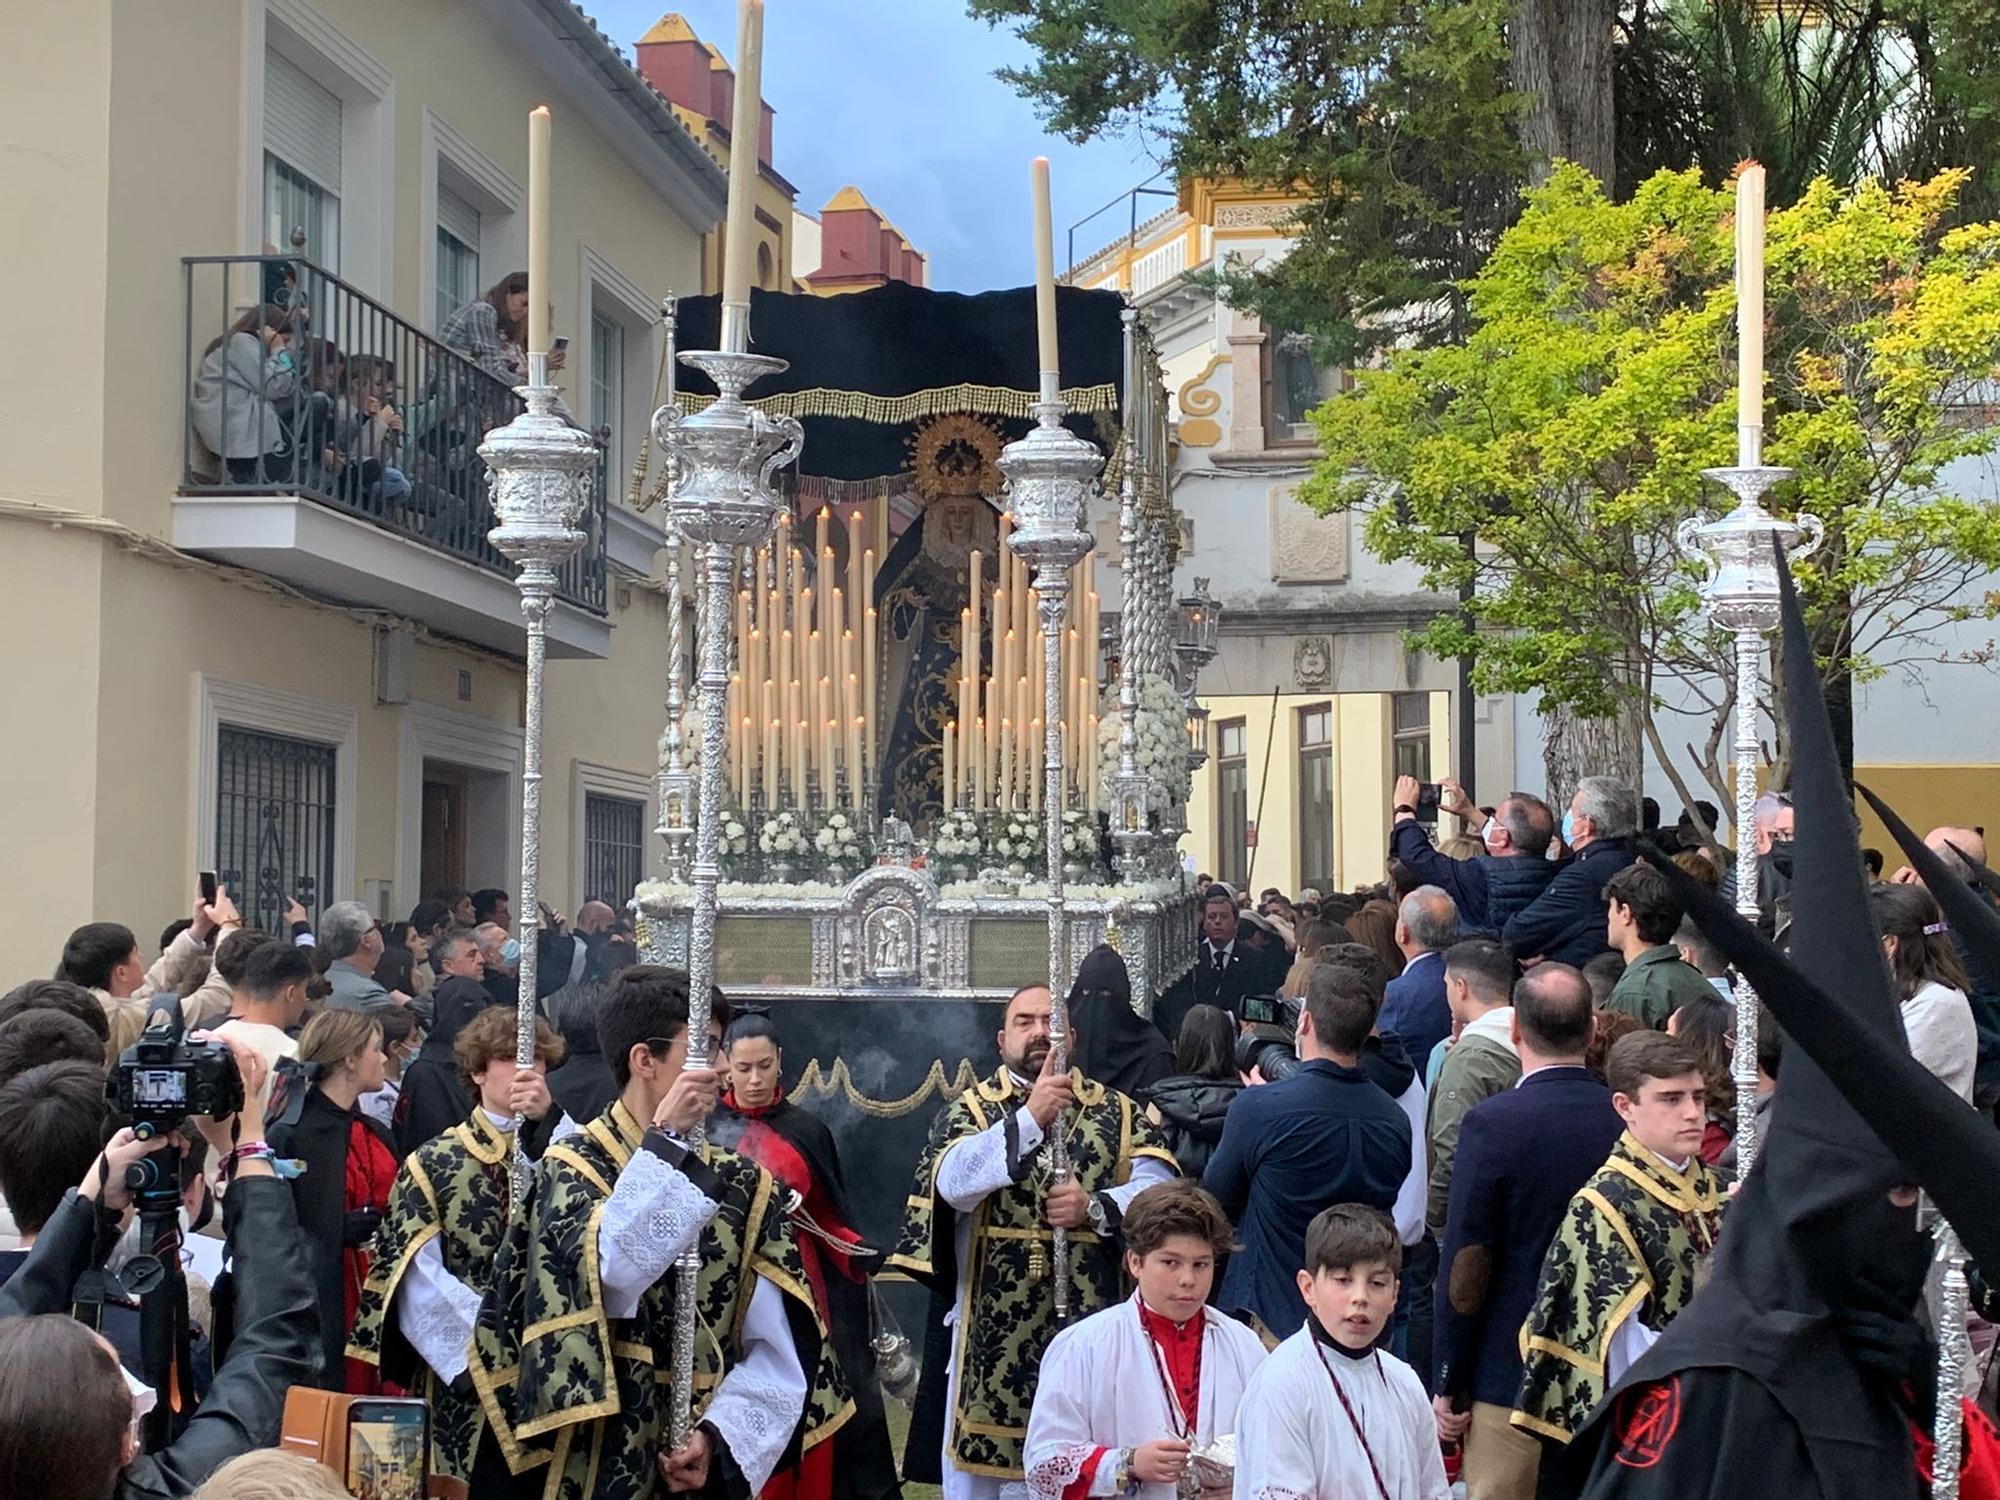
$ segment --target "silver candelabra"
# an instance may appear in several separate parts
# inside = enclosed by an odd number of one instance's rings
[[[1065,952],[1066,911],[1062,845],[1064,796],[1062,643],[1070,588],[1070,571],[1095,545],[1086,523],[1103,461],[1096,449],[1061,425],[1067,408],[1060,395],[1057,371],[1042,371],[1036,425],[1027,436],[1006,446],[998,461],[1015,524],[1007,544],[1033,571],[1044,644],[1044,786],[1051,1025],[1051,1064],[1059,1071],[1067,1071],[1070,1030],[1067,1008],[1068,968]],[[1069,1247],[1065,1230],[1053,1231],[1052,1260],[1057,1321],[1066,1320],[1069,1310]],[[1068,1118],[1065,1114],[1052,1125],[1048,1157],[1051,1180],[1064,1183],[1071,1176],[1067,1145]]]
[[[530,354],[528,384],[519,390],[526,410],[488,436],[478,451],[492,472],[493,505],[500,523],[488,533],[493,546],[518,565],[517,583],[526,631],[523,776],[518,938],[520,945],[516,1065],[525,1070],[534,1063],[538,1006],[539,853],[546,628],[556,589],[556,567],[578,551],[585,539],[579,527],[590,475],[598,460],[593,439],[554,413],[558,390],[548,383],[547,354]],[[530,1169],[517,1120],[514,1135],[513,1170],[516,1204],[525,1197]]]
[[[711,1065],[709,1033],[715,966],[714,941],[719,876],[718,839],[727,739],[727,694],[732,625],[731,604],[739,548],[763,545],[772,533],[780,502],[772,484],[776,470],[795,461],[803,447],[803,427],[794,417],[773,418],[744,402],[742,392],[759,378],[788,368],[785,360],[735,350],[682,352],[678,359],[708,374],[720,393],[712,404],[689,416],[672,404],[655,413],[654,433],[671,466],[668,530],[702,548],[696,624],[701,732],[691,876],[693,895],[688,954],[689,994],[686,1067],[700,1069]],[[678,1261],[673,1346],[670,1452],[685,1447],[691,1434],[699,1254],[692,1246]],[[697,1125],[692,1144],[699,1149],[705,1132]]]
[[[664,516],[665,593],[668,616],[668,675],[665,706],[667,715],[656,782],[660,817],[655,831],[665,843],[667,880],[678,884],[687,879],[687,842],[692,833],[691,811],[695,796],[694,777],[686,765],[684,753],[685,709],[682,674],[685,661],[683,545],[671,503]],[[664,402],[654,421],[672,427],[683,419],[676,395],[677,298],[670,295],[662,300]],[[663,439],[661,444],[670,493],[675,479],[675,454]]]
[[[1123,435],[1124,455],[1120,470],[1119,749],[1119,765],[1111,783],[1111,833],[1119,851],[1119,873],[1127,882],[1141,880],[1149,828],[1149,780],[1139,767],[1137,736],[1138,696],[1137,683],[1142,667],[1142,641],[1139,576],[1142,570],[1138,507],[1137,472],[1140,444],[1134,417],[1137,407],[1135,386],[1138,366],[1135,341],[1136,310],[1128,306],[1122,314],[1124,329],[1126,410]]]
[[[1754,464],[1703,470],[1703,476],[1731,491],[1738,504],[1727,514],[1706,522],[1686,519],[1676,533],[1682,550],[1707,568],[1702,593],[1712,623],[1734,634],[1736,730],[1734,748],[1734,826],[1737,860],[1737,911],[1751,922],[1757,921],[1758,861],[1754,822],[1759,751],[1758,720],[1764,638],[1780,621],[1780,544],[1788,556],[1806,554],[1818,545],[1822,529],[1817,518],[1801,514],[1795,523],[1775,516],[1763,506],[1764,493],[1793,474],[1791,469]],[[1747,1177],[1758,1151],[1760,1130],[1756,1112],[1758,997],[1746,979],[1739,978],[1735,990],[1736,1011],[1732,1071],[1738,1098],[1737,1145],[1740,1177]]]

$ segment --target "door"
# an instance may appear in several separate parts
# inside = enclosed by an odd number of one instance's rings
[[[463,773],[426,763],[422,791],[421,817],[421,892],[425,897],[448,888],[465,889],[466,874],[466,785]]]

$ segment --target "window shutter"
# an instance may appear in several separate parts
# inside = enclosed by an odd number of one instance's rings
[[[294,169],[311,178],[328,192],[338,196],[341,186],[342,101],[281,54],[267,50],[265,76],[264,129],[266,148]]]
[[[480,214],[477,208],[441,184],[437,190],[437,224],[444,230],[476,253],[480,246]]]

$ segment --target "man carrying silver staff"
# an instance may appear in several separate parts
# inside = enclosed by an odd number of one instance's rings
[[[603,1115],[547,1148],[525,1202],[510,1219],[476,1323],[470,1371],[489,1425],[471,1476],[473,1494],[564,1500],[635,1500],[658,1492],[756,1496],[776,1472],[831,1436],[854,1411],[812,1299],[780,1188],[760,1167],[730,1151],[688,1143],[717,1100],[717,1073],[688,1065],[689,979],[680,971],[641,965],[620,973],[600,1011],[597,1030],[621,1093]],[[687,1444],[669,1452],[672,1347],[680,1283],[674,1262],[692,1244],[699,1250],[693,1421]],[[711,1001],[711,1030],[727,1022],[728,1002],[717,992]]]
[[[1119,1224],[1125,1206],[1145,1187],[1177,1178],[1178,1167],[1138,1102],[1073,1070],[1065,1074],[1050,1070],[1051,991],[1039,983],[1019,989],[1007,1003],[998,1040],[1002,1067],[940,1112],[918,1168],[901,1242],[888,1263],[954,1300],[942,1439],[942,1480],[947,1500],[986,1500],[1023,1479],[1023,1449],[1037,1368],[1058,1327],[1052,1275],[1054,1230],[1069,1236],[1069,1318],[1078,1320],[1116,1301],[1121,1294]],[[1049,1131],[1065,1119],[1071,1171],[1066,1181],[1051,1182],[1044,1167]],[[903,1466],[906,1480],[924,1477],[923,1392]],[[945,1338],[945,1329],[933,1327],[928,1339]],[[938,1377],[927,1357],[926,1383]]]

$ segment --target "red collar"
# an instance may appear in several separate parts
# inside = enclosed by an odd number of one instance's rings
[[[770,1104],[753,1108],[742,1106],[737,1102],[732,1088],[725,1090],[722,1096],[722,1104],[730,1110],[746,1118],[753,1119],[763,1119],[785,1102],[784,1092],[781,1086]]]
[[[1199,1312],[1184,1324],[1177,1324],[1167,1317],[1152,1310],[1141,1298],[1137,1298],[1137,1304],[1142,1326],[1152,1338],[1166,1348],[1200,1342],[1204,1329],[1204,1316]]]

